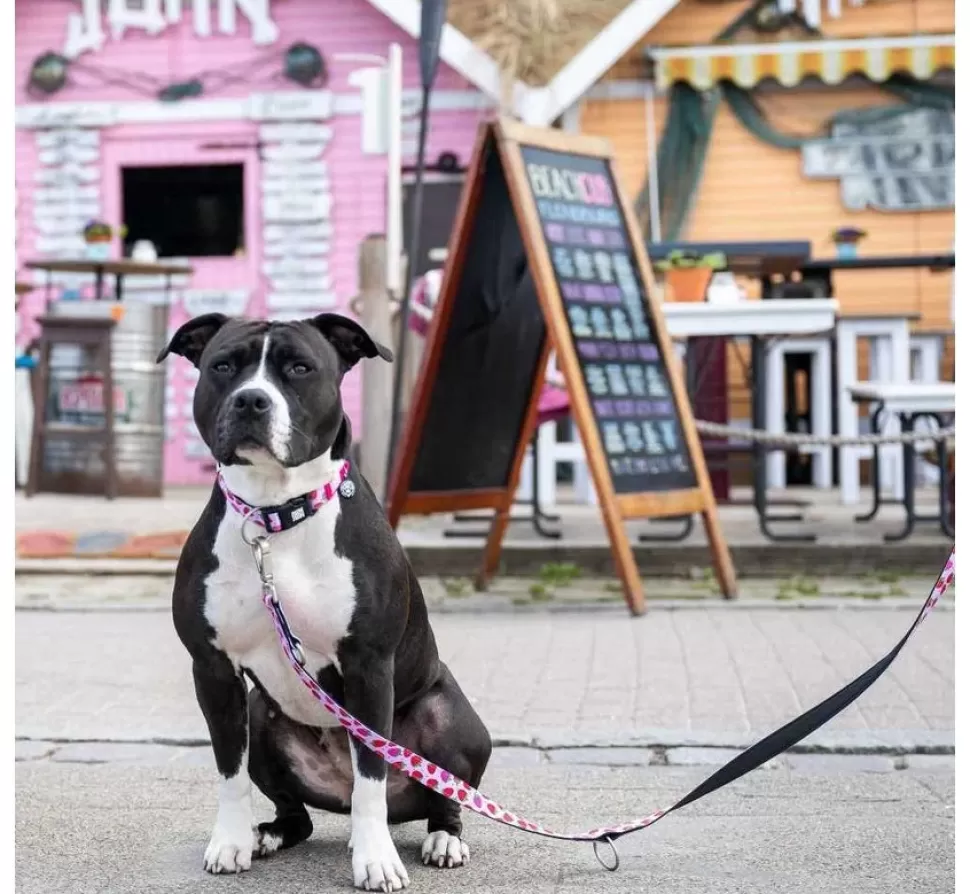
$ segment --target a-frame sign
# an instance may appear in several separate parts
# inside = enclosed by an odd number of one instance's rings
[[[423,362],[389,486],[388,515],[395,528],[402,515],[495,509],[478,583],[483,588],[497,567],[523,458],[534,430],[549,351],[555,350],[567,387],[628,606],[635,615],[644,611],[643,587],[624,525],[625,520],[702,513],[717,578],[725,596],[735,596],[735,571],[720,528],[715,500],[676,354],[670,340],[638,225],[614,175],[611,148],[605,140],[502,121],[482,124],[469,168]]]

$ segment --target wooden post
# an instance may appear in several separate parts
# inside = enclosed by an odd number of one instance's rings
[[[386,483],[386,467],[390,428],[393,375],[393,366],[382,362],[362,363],[362,411],[363,429],[360,447],[360,469],[379,499],[383,500]],[[374,340],[386,346],[392,346],[391,315],[390,299],[385,285],[386,269],[386,241],[384,235],[370,235],[360,244],[358,260],[358,277],[361,323]]]

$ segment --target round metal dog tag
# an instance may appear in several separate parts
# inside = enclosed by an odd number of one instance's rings
[[[348,499],[354,496],[356,490],[354,482],[346,478],[339,486],[338,491],[341,496]]]

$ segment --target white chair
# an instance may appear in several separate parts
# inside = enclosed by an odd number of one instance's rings
[[[944,344],[948,333],[933,331],[915,332],[910,334],[910,377],[912,382],[930,384],[939,382],[942,370]]]
[[[570,420],[567,440],[559,440],[557,436],[557,422],[551,421],[540,425],[538,431],[538,443],[540,462],[538,478],[539,504],[545,508],[551,508],[556,504],[557,488],[556,472],[558,463],[569,463],[573,470],[573,490],[578,503],[593,505],[597,504],[597,496],[588,471],[584,449],[574,423]],[[531,500],[531,474],[532,451],[530,446],[524,461],[516,496],[522,500]],[[554,355],[550,355],[546,373],[546,382],[561,388],[565,388],[565,381],[562,375],[556,368]]]
[[[910,338],[910,354],[911,358],[910,377],[913,383],[930,384],[939,383],[942,372],[943,354],[946,337],[952,333],[941,331],[924,331],[911,333]],[[935,485],[939,478],[939,467],[918,457],[917,462],[917,484],[922,485]],[[931,432],[935,426],[926,418],[921,418],[916,421],[915,427],[917,431]],[[931,441],[917,445],[920,450],[930,449]]]
[[[902,384],[909,381],[910,365],[910,317],[906,315],[841,316],[836,325],[838,384],[838,422],[840,435],[851,436],[860,434],[857,406],[852,401],[849,389],[860,381],[857,373],[859,341],[865,339],[869,345],[868,381],[890,384]],[[839,468],[841,499],[844,504],[857,504],[860,499],[860,462],[873,456],[872,448],[867,446],[848,446],[839,449]],[[880,477],[894,499],[901,499],[903,495],[902,452],[900,444],[883,446],[879,449]],[[882,433],[899,433],[899,420],[890,414],[881,429]]]
[[[811,354],[811,392],[810,397],[811,433],[824,437],[831,435],[831,397],[832,391],[831,358],[831,340],[826,336],[781,339],[768,346],[766,361],[766,430],[776,435],[785,431],[784,359],[787,354]],[[799,447],[799,453],[813,455],[813,485],[818,488],[830,488],[832,484],[832,449],[827,445]],[[768,486],[772,488],[786,487],[785,452],[773,451],[767,455],[767,472]]]

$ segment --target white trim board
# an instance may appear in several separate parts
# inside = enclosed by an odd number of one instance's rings
[[[472,41],[454,27],[446,22],[442,30],[440,50],[440,59],[480,89],[498,105],[502,105],[503,94],[501,73],[494,59],[475,45]],[[420,0],[365,0],[413,38],[418,39],[420,32],[421,8]],[[512,87],[512,106],[517,108],[531,88],[516,79]]]
[[[548,126],[577,101],[628,51],[650,31],[681,0],[633,0],[614,20],[595,37],[544,87],[531,87],[517,80],[513,83],[511,111],[527,123],[539,126]],[[446,23],[443,29],[440,54],[442,61],[477,86],[498,105],[502,105],[502,79],[497,63],[454,27]],[[394,22],[413,38],[418,38],[420,31],[420,0],[366,0],[374,7]]]
[[[52,102],[23,104],[15,107],[15,128],[32,129],[78,126],[101,127],[125,124],[179,123],[252,120],[252,97],[228,99],[210,99],[186,100],[179,103],[162,103],[154,100],[78,102]],[[489,97],[476,90],[436,90],[431,97],[431,111],[491,110],[495,105]],[[328,115],[357,115],[361,113],[363,102],[359,93],[332,93]],[[405,102],[416,96],[420,103],[420,90],[405,90],[404,95]]]
[[[605,28],[556,74],[545,88],[531,90],[522,118],[530,123],[547,125],[586,94],[612,66],[678,4],[680,0],[634,0]]]

